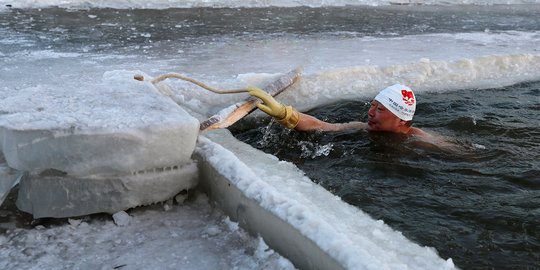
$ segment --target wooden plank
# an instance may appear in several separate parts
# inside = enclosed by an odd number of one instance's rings
[[[253,97],[249,97],[244,100],[221,110],[221,111],[211,117],[200,124],[200,131],[222,128],[226,128],[238,121],[256,109],[257,104],[261,103],[260,99]],[[278,79],[262,88],[262,89],[270,94],[270,95],[275,96],[282,92],[297,81],[301,77],[302,67],[292,70],[278,78]]]

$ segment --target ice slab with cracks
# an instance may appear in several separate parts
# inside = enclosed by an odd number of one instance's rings
[[[2,181],[1,197],[5,196],[17,181],[21,179],[17,206],[35,217],[70,217],[102,212],[115,212],[137,206],[160,202],[196,185],[197,169],[191,158],[199,131],[199,122],[181,107],[163,95],[150,83],[132,80],[136,71],[115,70],[104,73],[101,79],[94,79],[92,84],[67,81],[60,86],[49,82],[3,92],[0,107],[0,149],[5,160],[1,173]],[[15,173],[24,171],[25,175],[20,178],[12,177]]]
[[[4,98],[0,106],[0,128],[1,148],[9,167],[22,171],[37,173],[50,169],[62,171],[72,176],[85,176],[95,174],[112,174],[125,173],[154,168],[186,164],[190,162],[198,133],[199,122],[179,106],[156,91],[152,83],[133,80],[134,71],[112,71],[104,73],[103,77],[92,85],[88,84],[62,87],[47,85],[37,85],[21,89]]]

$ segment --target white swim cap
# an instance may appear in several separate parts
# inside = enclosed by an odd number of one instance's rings
[[[413,91],[408,87],[400,84],[396,84],[383,89],[374,99],[383,105],[395,115],[399,118],[406,121],[412,120],[415,112],[416,104],[416,100]]]

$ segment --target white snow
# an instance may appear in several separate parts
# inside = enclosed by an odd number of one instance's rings
[[[67,220],[65,224],[44,226],[40,225],[33,229],[10,228],[5,234],[0,234],[0,269],[150,269],[295,269],[290,262],[267,247],[261,239],[248,235],[220,211],[210,206],[205,194],[198,194],[196,200],[180,206],[173,205],[169,211],[165,211],[162,206],[158,205],[118,213],[113,216],[114,221],[110,218],[74,218]]]

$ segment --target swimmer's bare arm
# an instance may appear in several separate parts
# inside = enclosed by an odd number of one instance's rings
[[[299,119],[298,123],[295,128],[295,130],[300,131],[340,131],[352,129],[366,129],[368,124],[361,122],[336,123],[331,123],[325,122],[314,117],[303,113],[299,113]]]
[[[277,119],[279,123],[289,128],[293,128],[299,131],[340,131],[350,129],[366,129],[368,124],[360,122],[353,122],[341,124],[328,123],[306,114],[300,113],[290,106],[286,106],[278,102],[270,95],[261,89],[254,87],[248,87],[249,91],[249,94],[257,98],[261,99],[262,103],[257,104],[257,107],[269,115]]]

